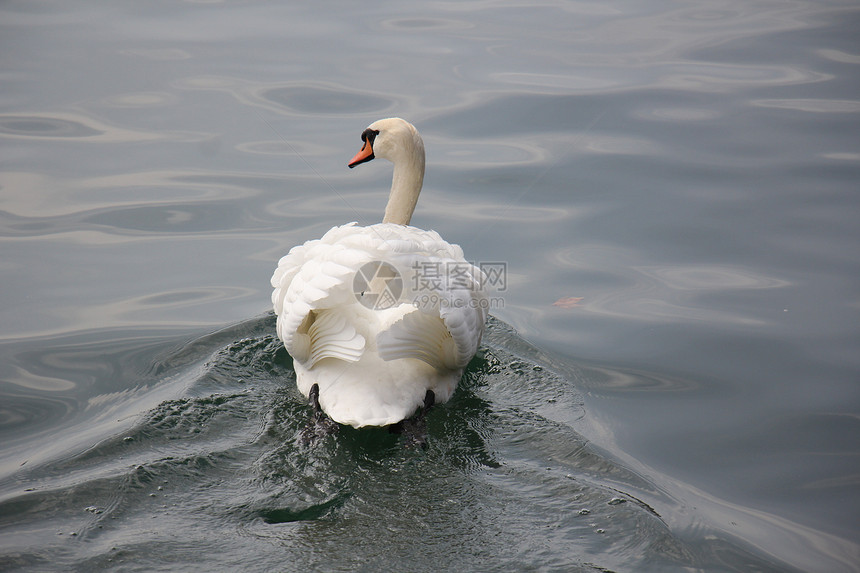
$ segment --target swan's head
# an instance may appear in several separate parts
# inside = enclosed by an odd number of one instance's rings
[[[397,163],[401,161],[410,163],[414,162],[420,157],[421,166],[423,172],[424,148],[422,139],[416,128],[408,122],[399,118],[389,118],[376,121],[366,128],[360,137],[364,143],[361,149],[348,164],[350,168],[378,157]]]

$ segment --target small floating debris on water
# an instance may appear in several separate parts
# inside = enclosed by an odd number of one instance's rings
[[[582,305],[580,304],[584,297],[563,297],[552,303],[552,306],[568,309],[572,308],[581,307]]]

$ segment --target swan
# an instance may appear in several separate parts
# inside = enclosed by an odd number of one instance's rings
[[[354,222],[332,228],[319,239],[294,247],[281,259],[271,279],[273,308],[277,316],[277,333],[293,359],[298,388],[318,413],[340,424],[354,426],[392,426],[424,414],[431,405],[448,401],[481,341],[488,307],[484,272],[466,260],[460,247],[443,240],[437,232],[409,226],[423,184],[425,157],[422,137],[414,126],[401,118],[386,118],[372,123],[361,133],[362,148],[347,165],[351,168],[379,157],[394,163],[391,188],[382,223],[361,226]]]

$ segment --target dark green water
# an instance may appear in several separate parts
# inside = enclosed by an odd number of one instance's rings
[[[425,451],[384,430],[345,429],[309,446],[300,437],[310,411],[292,384],[291,361],[274,334],[274,318],[267,315],[167,349],[168,343],[142,339],[63,345],[37,359],[48,368],[74,355],[97,371],[91,383],[122,389],[68,416],[77,422],[61,430],[50,459],[26,457],[40,437],[16,444],[23,458],[14,476],[20,491],[0,503],[5,547],[4,568],[159,570],[165,568],[305,571],[309,569],[346,571],[466,569],[665,570],[715,566],[777,571],[781,568],[698,518],[674,533],[655,506],[681,509],[681,501],[597,449],[573,428],[584,413],[574,371],[563,372],[497,320],[491,321],[487,344],[470,366],[454,400],[429,415],[430,444]],[[79,441],[84,433],[93,444],[85,448]],[[97,426],[87,409],[99,410]]]

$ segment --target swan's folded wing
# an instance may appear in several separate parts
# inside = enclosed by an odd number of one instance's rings
[[[277,315],[277,331],[291,355],[298,360],[315,362],[326,357],[335,357],[345,360],[357,360],[364,348],[364,338],[353,329],[346,320],[332,320],[329,313],[322,312],[327,309],[347,306],[355,302],[352,290],[352,282],[356,264],[361,264],[369,257],[365,254],[325,240],[328,234],[323,239],[309,242],[292,250],[282,259],[271,281],[275,289],[272,296],[273,307]]]
[[[271,278],[270,283],[274,290],[272,294],[272,302],[276,314],[281,315],[284,311],[284,302],[292,282],[308,262],[315,261],[322,263],[329,261],[349,266],[352,261],[344,261],[344,247],[336,245],[343,237],[356,232],[356,224],[355,222],[332,228],[320,239],[308,241],[291,249],[288,254],[280,259],[278,265]],[[329,274],[338,278],[342,273],[328,268]]]
[[[294,339],[294,345],[299,355],[304,349],[298,347],[307,345],[307,358],[297,356],[293,357],[301,360],[310,368],[324,358],[333,358],[349,362],[356,362],[361,356],[365,347],[365,340],[346,319],[342,314],[335,311],[325,310],[316,314],[306,333],[298,333]]]
[[[438,315],[426,313],[416,310],[405,315],[377,336],[377,346],[380,357],[387,361],[406,358],[418,359],[440,370],[453,370],[461,367],[459,363],[455,345],[450,332],[443,321]]]
[[[486,294],[482,291],[458,293],[461,299],[467,303],[462,306],[441,306],[440,311],[440,316],[451,335],[454,346],[455,344],[458,367],[465,367],[477,351],[481,341],[487,314],[486,307]]]
[[[458,276],[457,287],[446,281],[442,283],[444,288],[435,289],[431,295],[422,294],[416,309],[404,316],[378,335],[377,344],[380,356],[385,360],[400,358],[417,358],[441,370],[454,370],[464,368],[475,354],[481,342],[487,311],[487,296],[481,281],[483,277],[477,268],[469,265],[470,271],[468,282]]]

